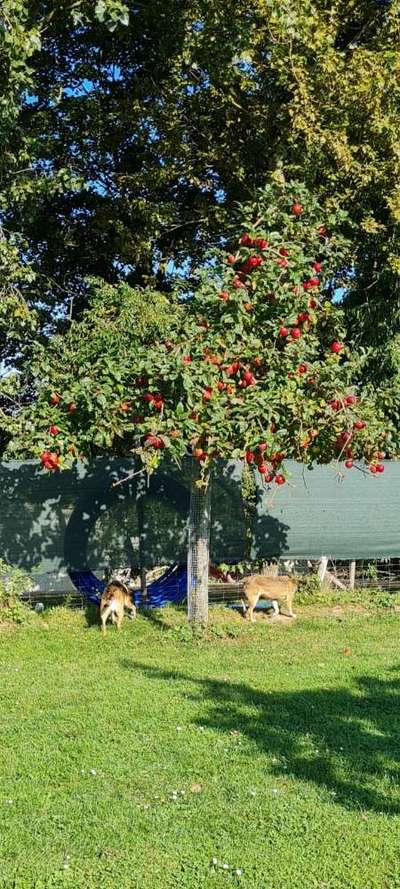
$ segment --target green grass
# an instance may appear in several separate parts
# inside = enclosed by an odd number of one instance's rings
[[[171,611],[125,623],[120,635],[112,628],[104,640],[96,626],[88,627],[83,613],[58,609],[28,627],[0,632],[1,739],[0,744],[0,889],[47,889],[66,886],[75,889],[158,889],[244,886],[253,889],[337,889],[393,889],[399,887],[400,801],[400,701],[399,618],[394,614],[353,613],[323,618],[305,608],[296,622],[273,623],[260,619],[255,627],[216,609],[208,640],[190,641],[182,614]]]

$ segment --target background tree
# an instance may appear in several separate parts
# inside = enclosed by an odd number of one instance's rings
[[[161,289],[169,289],[171,268],[196,262],[221,236],[236,201],[248,200],[270,172],[281,166],[288,175],[300,175],[322,200],[347,208],[346,234],[351,238],[353,277],[347,287],[355,327],[369,342],[382,343],[398,324],[399,120],[399,0],[335,0],[327,5],[325,0],[249,0],[243,7],[230,0],[221,5],[198,0],[151,0],[138,6],[135,2],[5,3],[23,9],[25,17],[14,32],[26,39],[34,27],[42,40],[30,62],[32,85],[21,93],[20,139],[29,146],[29,162],[22,165],[6,211],[11,230],[25,234],[35,266],[41,273],[41,302],[65,302],[74,294],[76,311],[84,305],[86,276],[95,274],[113,282],[124,276],[132,284],[156,283]]]
[[[242,207],[239,239],[234,253],[215,252],[199,272],[195,292],[181,293],[176,304],[154,291],[138,292],[124,285],[97,289],[81,321],[73,323],[68,333],[37,349],[33,370],[36,403],[24,413],[18,451],[37,454],[47,470],[56,470],[80,456],[89,458],[101,453],[140,456],[145,468],[151,472],[165,455],[178,462],[191,453],[194,459],[189,542],[189,617],[194,621],[207,621],[209,498],[212,463],[217,458],[242,458],[255,467],[267,484],[284,485],[287,479],[283,463],[288,456],[309,465],[341,460],[348,470],[365,461],[374,475],[384,470],[382,444],[390,441],[390,430],[384,429],[384,416],[371,387],[360,388],[359,381],[367,354],[344,344],[344,312],[331,304],[330,291],[347,261],[347,244],[334,231],[335,222],[343,222],[343,213],[326,215],[302,185],[277,179],[259,193],[257,204]]]

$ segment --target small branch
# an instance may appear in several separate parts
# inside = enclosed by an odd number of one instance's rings
[[[115,482],[111,485],[111,489],[113,489],[123,484],[128,481],[129,481],[136,476],[142,474],[146,471],[145,469],[141,469],[141,470],[136,471],[129,474],[125,477],[116,482]]]

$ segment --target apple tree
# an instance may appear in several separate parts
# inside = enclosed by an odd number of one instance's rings
[[[210,524],[210,486],[215,459],[243,459],[261,476],[266,486],[279,487],[289,481],[284,462],[288,457],[307,464],[335,462],[341,471],[361,470],[376,475],[384,471],[383,459],[392,439],[372,389],[358,385],[369,352],[347,341],[343,311],[333,298],[346,274],[346,242],[335,234],[335,227],[344,223],[342,211],[324,212],[303,185],[274,176],[252,204],[240,206],[229,242],[210,255],[193,280],[172,299],[153,291],[144,293],[125,286],[97,285],[90,305],[80,321],[73,322],[68,333],[38,348],[32,371],[36,402],[23,413],[17,447],[25,453],[35,454],[49,472],[70,465],[73,460],[108,453],[141,458],[145,470],[151,473],[165,456],[178,462],[189,454],[194,458],[189,528],[188,587],[189,619],[194,622],[207,622],[208,545]]]

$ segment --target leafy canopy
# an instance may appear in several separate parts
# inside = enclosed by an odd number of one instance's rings
[[[234,253],[217,250],[199,272],[195,292],[181,290],[175,303],[155,291],[140,292],[127,287],[97,287],[89,309],[67,334],[39,347],[33,371],[37,400],[22,419],[20,447],[38,455],[49,470],[66,465],[79,454],[88,457],[109,451],[122,455],[139,454],[150,471],[165,454],[179,461],[189,451],[205,468],[214,457],[244,457],[255,464],[268,481],[284,482],[280,467],[286,456],[311,464],[334,459],[366,460],[374,473],[382,458],[382,441],[390,441],[383,422],[383,414],[371,388],[358,386],[368,352],[345,343],[344,312],[332,304],[331,293],[347,264],[348,243],[335,233],[335,224],[343,222],[343,212],[326,214],[303,185],[276,178],[258,194],[257,203],[240,207],[240,225]]]

